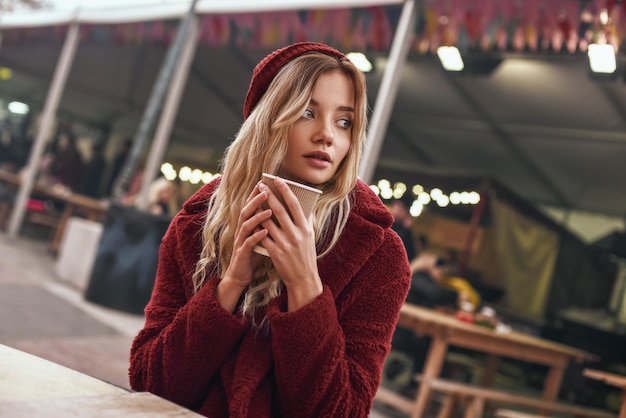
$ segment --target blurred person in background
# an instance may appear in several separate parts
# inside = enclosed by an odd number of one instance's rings
[[[20,162],[18,156],[14,151],[12,137],[8,130],[3,130],[0,134],[0,169],[6,171],[13,173],[17,173],[20,167]],[[0,182],[0,229],[5,229],[7,225],[10,212],[16,197],[16,188],[8,183]]]
[[[413,201],[410,193],[405,193],[401,198],[392,200],[390,206],[391,213],[394,217],[393,229],[401,238],[405,248],[409,260],[413,260],[417,255],[415,243],[413,235],[412,225],[414,219],[409,211]]]
[[[48,180],[54,183],[60,183],[75,192],[80,192],[82,187],[84,171],[84,165],[83,158],[77,147],[75,136],[70,132],[64,132],[59,135],[57,146],[51,149],[49,165],[47,167]]]
[[[149,212],[154,215],[159,216],[172,216],[170,209],[174,197],[175,187],[174,183],[161,176],[159,177],[151,184],[148,192]]]
[[[106,160],[104,156],[104,145],[99,142],[92,145],[92,153],[91,157],[85,166],[84,175],[84,181],[81,192],[86,195],[92,197],[97,198],[101,196],[101,189],[103,174],[106,167]]]
[[[135,339],[131,351],[130,382],[134,390],[149,391],[213,418],[274,417],[368,417],[380,381],[381,369],[409,285],[410,270],[402,242],[391,226],[394,218],[370,188],[356,177],[364,141],[367,115],[366,83],[363,74],[340,52],[324,44],[303,42],[274,51],[255,67],[244,105],[244,122],[224,157],[221,175],[191,197],[171,223],[161,245],[155,287],[146,310],[146,324]],[[323,190],[309,218],[305,217],[295,195],[283,180],[274,182],[286,206],[260,181],[263,171]],[[253,248],[261,242],[271,257],[254,253]]]
[[[131,148],[132,144],[132,140],[126,138],[123,142],[115,154],[112,160],[110,171],[108,177],[108,181],[107,186],[105,191],[105,195],[111,196],[113,192],[113,188],[119,176],[130,153]]]
[[[5,170],[11,172],[17,172],[19,166],[19,162],[18,157],[14,149],[12,135],[8,130],[0,131],[0,169]]]
[[[412,278],[410,289],[406,299],[406,303],[446,311],[452,314],[466,303],[470,303],[473,311],[479,307],[481,300],[479,293],[475,290],[467,280],[451,274],[454,267],[447,259],[431,251],[422,251],[411,263]],[[412,330],[398,326],[394,334],[392,345],[393,349],[386,363],[383,375],[385,385],[411,396],[416,386],[412,376],[421,371],[430,345],[430,338],[416,335]]]
[[[137,198],[141,190],[143,179],[144,172],[145,168],[145,161],[143,158],[139,163],[135,171],[129,179],[127,188],[121,198],[121,203],[125,205],[131,206],[137,204]],[[116,181],[116,183],[119,179],[119,175]]]
[[[411,288],[407,297],[407,302],[432,308],[440,308],[450,310],[456,310],[465,302],[469,302],[473,305],[473,309],[477,309],[481,302],[481,297],[474,287],[466,280],[456,275],[456,266],[451,259],[439,255],[433,252],[428,251],[422,253],[411,262],[412,278]]]

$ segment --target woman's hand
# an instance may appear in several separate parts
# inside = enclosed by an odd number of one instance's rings
[[[267,236],[268,231],[260,225],[269,219],[272,213],[270,209],[263,209],[260,205],[268,199],[268,191],[261,191],[258,183],[254,188],[241,211],[234,237],[233,250],[229,266],[217,288],[217,297],[223,307],[233,314],[241,294],[252,279],[254,270],[259,264],[263,256],[252,252],[253,248]]]
[[[261,191],[268,193],[267,203],[279,224],[270,219],[261,223],[268,232],[268,236],[262,239],[262,244],[270,255],[274,266],[281,277],[287,290],[288,304],[288,311],[294,311],[308,304],[321,294],[323,290],[317,267],[317,256],[315,244],[315,234],[311,224],[304,214],[298,200],[286,183],[280,179],[275,179],[274,184],[285,202],[285,207],[264,183],[259,185]]]

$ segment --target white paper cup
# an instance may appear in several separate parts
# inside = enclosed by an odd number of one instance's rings
[[[281,178],[290,188],[300,203],[304,215],[308,218],[315,204],[322,192],[321,190],[314,188],[310,186],[286,179]],[[274,179],[279,178],[279,177],[269,174],[263,172],[262,180],[285,207],[289,211],[282,196],[275,186]],[[260,244],[254,247],[253,251],[262,255],[269,256],[266,250]],[[268,207],[265,204],[264,207]]]

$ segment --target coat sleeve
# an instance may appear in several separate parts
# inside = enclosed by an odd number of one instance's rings
[[[189,243],[178,243],[181,232],[177,231],[177,217],[172,222],[160,245],[156,280],[150,301],[145,311],[146,321],[144,327],[135,338],[131,348],[130,383],[133,390],[151,392],[192,409],[200,405],[207,392],[207,387],[244,332],[244,325],[241,318],[232,315],[222,308],[216,297],[217,278],[210,278],[198,293],[190,297],[184,288],[191,283],[182,260],[187,256],[183,251]]]
[[[397,235],[388,231],[380,250],[375,252],[351,281],[348,295],[342,295],[350,300],[338,313],[334,298],[329,288],[325,287],[323,293],[312,303],[295,312],[283,312],[273,304],[268,312],[271,326],[276,378],[281,416],[316,417],[322,416],[343,417],[368,417],[379,382],[384,360],[390,349],[391,338],[410,284],[410,271],[406,254]]]

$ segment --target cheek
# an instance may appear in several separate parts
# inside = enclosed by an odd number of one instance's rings
[[[288,153],[302,146],[302,138],[305,138],[304,134],[300,128],[299,130],[296,124],[290,130],[287,139],[287,151]]]
[[[349,136],[346,138],[342,138],[342,140],[336,145],[337,147],[338,153],[341,157],[342,162],[346,157],[350,149],[351,143],[351,139]]]

